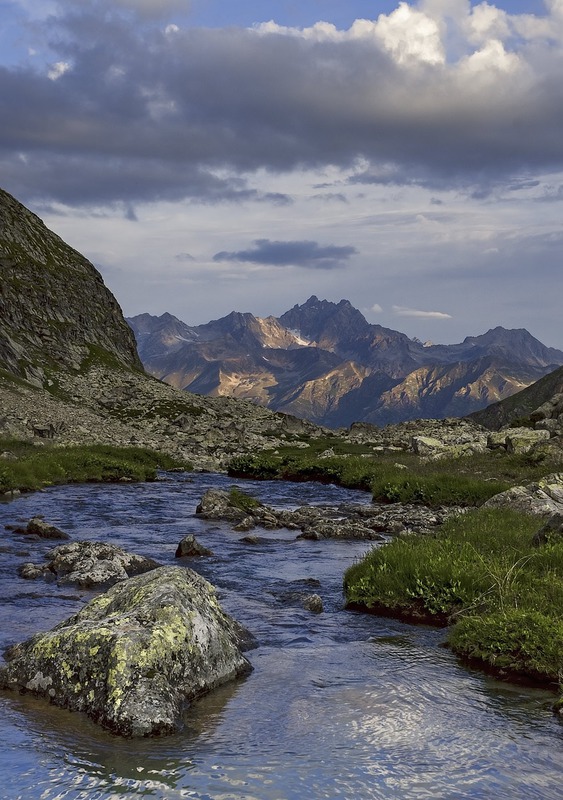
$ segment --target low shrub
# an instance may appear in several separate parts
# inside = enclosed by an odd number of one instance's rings
[[[471,660],[478,660],[493,668],[523,675],[534,679],[549,680],[555,683],[563,678],[563,621],[560,617],[550,616],[533,610],[511,609],[482,616],[462,618],[450,633],[449,642],[455,652]]]

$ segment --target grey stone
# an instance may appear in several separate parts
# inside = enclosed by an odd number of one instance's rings
[[[550,438],[550,434],[548,430],[538,430],[526,428],[521,428],[516,431],[510,433],[506,438],[506,448],[507,452],[512,454],[517,453],[526,453],[530,451],[532,447],[542,441]]]
[[[47,564],[34,565],[43,575],[56,577],[59,585],[75,585],[85,588],[108,586],[131,577],[159,567],[158,562],[140,555],[130,553],[110,543],[91,541],[77,541],[54,548],[46,553]],[[27,569],[24,577],[40,577]]]
[[[553,473],[536,482],[523,486],[516,486],[491,498],[484,503],[482,507],[495,508],[510,508],[520,512],[547,518],[555,512],[563,512],[563,473]]]
[[[302,603],[303,607],[307,610],[311,611],[312,613],[319,614],[324,611],[323,603],[321,597],[317,594],[312,594],[304,597]]]
[[[69,535],[56,527],[46,522],[40,517],[33,517],[27,524],[25,528],[17,527],[15,532],[37,536],[44,539],[62,539],[66,540],[70,539]]]
[[[32,693],[64,708],[84,712],[97,723],[117,734],[125,736],[145,736],[173,733],[181,728],[183,711],[193,699],[230,680],[250,672],[251,666],[240,650],[241,626],[221,610],[212,586],[194,571],[176,567],[164,567],[118,584],[86,605],[81,611],[53,628],[11,648],[7,655],[7,663],[0,668],[0,688]]]

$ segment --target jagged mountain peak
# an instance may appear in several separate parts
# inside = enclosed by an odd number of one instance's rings
[[[320,300],[313,294],[303,305],[296,305],[277,319],[284,327],[297,332],[308,340],[328,349],[332,349],[341,340],[364,335],[369,331],[370,326],[363,315],[347,300],[342,299],[339,303],[325,300]]]

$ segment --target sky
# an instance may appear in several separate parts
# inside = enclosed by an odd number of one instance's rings
[[[563,349],[560,315],[563,282],[563,0],[497,0],[496,4],[463,0],[272,0],[0,0],[0,186],[37,213],[45,223],[95,264],[127,315],[171,313],[193,326],[238,311],[277,316],[313,295],[336,302],[345,297],[372,322],[436,343],[454,343],[494,327],[525,328],[547,345]]]

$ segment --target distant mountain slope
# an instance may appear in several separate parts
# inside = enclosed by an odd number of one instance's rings
[[[150,373],[181,389],[216,396],[224,395],[252,400],[265,406],[332,427],[348,426],[356,421],[384,424],[417,418],[439,418],[447,416],[463,416],[505,398],[536,381],[563,361],[563,352],[543,345],[524,329],[507,330],[499,326],[480,336],[468,337],[460,344],[426,346],[398,331],[371,324],[345,299],[336,304],[313,296],[302,305],[296,305],[280,317],[256,318],[252,314],[234,312],[221,319],[191,327],[168,313],[156,318],[144,313],[128,320],[135,333],[142,361]]]
[[[515,419],[527,416],[533,411],[557,394],[563,393],[563,367],[559,367],[523,390],[470,415],[473,420],[486,427],[495,430],[511,422]]]
[[[90,262],[47,228],[41,220],[9,194],[0,189],[0,367],[40,386],[50,374],[60,369],[78,369],[86,357],[112,359],[131,368],[142,369],[134,339],[116,300],[105,286],[99,273]]]

